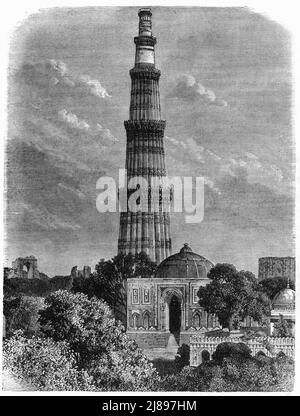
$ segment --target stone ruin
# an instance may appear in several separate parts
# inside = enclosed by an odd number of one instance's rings
[[[38,279],[40,278],[40,274],[37,267],[37,259],[33,256],[29,256],[25,257],[20,257],[13,261],[12,264],[12,268],[9,272],[8,274],[8,278],[13,278],[34,279]]]
[[[71,270],[71,277],[76,278],[82,278],[86,279],[90,277],[91,273],[91,267],[89,266],[83,266],[83,268],[82,270],[78,270],[77,267],[79,266],[73,266]]]

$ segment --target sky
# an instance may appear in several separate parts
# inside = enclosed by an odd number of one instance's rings
[[[293,218],[294,212],[294,146],[291,105],[292,101],[291,41],[289,32],[276,22],[244,8],[152,7],[153,34],[157,37],[156,66],[161,70],[160,87],[162,118],[166,120],[165,143],[167,169],[170,176],[200,176],[205,178],[205,208],[203,221],[198,224],[186,224],[184,214],[171,214],[171,228],[174,254],[187,242],[197,252],[215,263],[232,263],[239,269],[249,270],[257,274],[259,256],[294,256]],[[133,67],[135,48],[133,40],[138,30],[138,8],[134,7],[45,8],[18,24],[11,39],[8,76],[8,136],[6,150],[6,265],[19,256],[33,255],[38,258],[39,270],[51,276],[68,274],[73,266],[94,265],[102,258],[111,258],[117,253],[118,213],[102,214],[96,210],[96,183],[99,177],[106,175],[117,177],[119,169],[125,166],[126,137],[123,121],[128,119],[130,92],[129,70]]]

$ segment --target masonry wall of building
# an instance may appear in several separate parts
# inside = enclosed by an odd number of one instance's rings
[[[147,279],[141,278],[127,279],[127,334],[130,338],[135,340],[141,348],[166,348],[170,336],[167,313],[165,309],[168,301],[174,293],[181,301],[181,327],[179,344],[189,344],[190,335],[198,331],[206,331],[220,328],[219,324],[215,316],[207,314],[198,304],[198,300],[197,293],[200,287],[207,284],[208,279],[174,279],[152,278]]]
[[[258,277],[259,280],[270,278],[279,277],[286,277],[295,282],[295,257],[262,257],[264,258],[259,258],[259,262]]]

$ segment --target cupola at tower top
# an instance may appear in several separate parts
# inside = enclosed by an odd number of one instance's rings
[[[152,36],[152,26],[151,15],[152,17],[151,9],[147,8],[141,8],[139,11],[138,15],[139,17],[139,36]]]
[[[154,47],[156,43],[156,38],[152,34],[152,23],[151,19],[152,15],[151,10],[147,8],[140,9],[138,14],[139,18],[139,30],[138,35],[133,39],[136,45],[135,66],[142,64],[155,65],[155,54]]]

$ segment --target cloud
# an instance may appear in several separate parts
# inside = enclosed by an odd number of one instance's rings
[[[74,114],[70,112],[69,112],[65,109],[61,110],[58,113],[60,119],[65,122],[73,128],[77,129],[82,130],[88,131],[90,128],[89,124],[83,120],[79,120],[79,118]]]
[[[41,94],[49,96],[57,94],[64,94],[69,96],[74,94],[85,95],[90,95],[104,99],[111,97],[99,80],[93,79],[88,75],[75,75],[70,72],[66,64],[62,61],[51,59],[45,60],[47,61],[36,63],[25,63],[17,73],[17,77],[25,83],[25,84],[39,88]]]
[[[189,168],[194,175],[205,176],[207,185],[219,192],[221,190],[214,183],[214,181],[219,181],[225,176],[242,179],[249,184],[260,184],[265,186],[279,194],[288,194],[290,186],[281,169],[274,164],[270,164],[251,152],[246,152],[240,155],[233,157],[227,157],[216,153],[198,144],[196,138],[187,137],[185,140],[166,136],[167,142],[171,145],[167,147],[172,159],[171,164],[178,167],[179,163],[185,160],[189,160]]]
[[[247,177],[248,183],[259,183],[269,187],[270,188],[280,192],[284,189],[284,177],[283,173],[279,167],[273,164],[265,163],[260,160],[259,157],[247,151],[242,157],[236,158],[231,158],[223,161],[221,167],[221,171],[228,174],[232,176],[237,176],[242,169]]]
[[[94,80],[92,79],[87,75],[81,75],[79,79],[82,84],[82,85],[87,86],[91,94],[102,98],[111,97],[106,90],[101,84],[98,80]]]
[[[178,81],[176,85],[169,95],[170,98],[175,98],[190,102],[194,102],[198,100],[202,100],[206,104],[219,106],[224,107],[228,105],[226,101],[222,99],[216,97],[216,94],[211,90],[205,87],[199,82],[197,82],[193,76],[185,74]]]
[[[185,149],[187,148],[187,144],[181,140],[176,139],[172,137],[166,136],[165,135],[165,139],[166,139],[171,143],[177,146],[180,146]]]
[[[98,122],[95,129],[96,133],[100,133],[103,138],[108,141],[117,142],[120,140],[114,136],[109,129],[105,128],[103,128]]]
[[[93,79],[87,75],[73,75],[66,64],[59,60],[49,59],[42,62],[34,63],[25,63],[17,70],[11,82],[14,86],[14,95],[23,99],[11,99],[14,103],[16,102],[23,107],[21,119],[34,122],[34,126],[38,124],[43,128],[50,123],[54,132],[58,133],[55,135],[85,134],[81,138],[87,140],[91,139],[96,140],[98,146],[106,146],[119,141],[109,129],[104,127],[98,122],[99,118],[102,114],[101,107],[98,103],[99,99],[104,100],[111,97],[99,80]],[[53,136],[50,129],[47,134]],[[73,133],[68,132],[71,127]],[[103,123],[107,122],[104,118]]]

